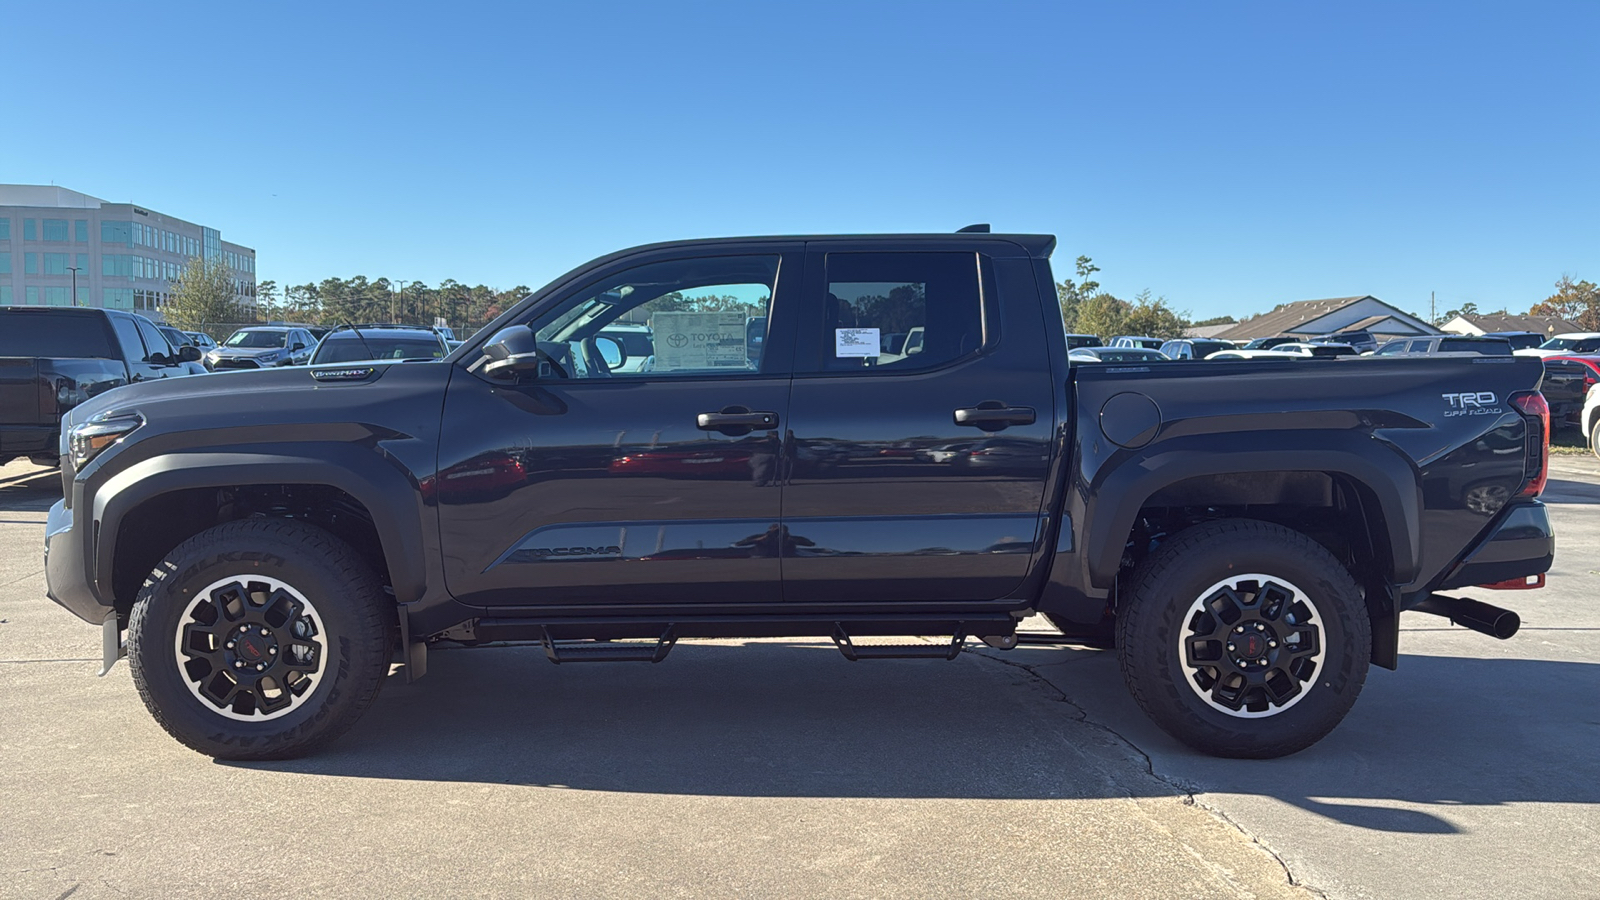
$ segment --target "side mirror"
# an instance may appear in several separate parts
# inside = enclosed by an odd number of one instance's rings
[[[613,337],[602,335],[595,338],[595,343],[602,358],[609,369],[615,369],[627,359],[627,355],[620,342]]]
[[[300,342],[295,342],[290,350],[295,351],[299,351],[304,350],[306,345]]]
[[[201,358],[201,351],[196,347],[192,345],[184,345],[178,349],[177,357],[180,362],[198,362]]]
[[[487,361],[483,368],[485,374],[496,379],[510,379],[525,373],[537,374],[545,358],[539,351],[533,330],[526,325],[514,325],[497,332],[484,346],[482,351]]]

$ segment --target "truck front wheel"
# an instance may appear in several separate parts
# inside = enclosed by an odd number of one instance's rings
[[[239,760],[283,759],[303,755],[329,742],[348,728],[372,702],[387,675],[395,616],[376,576],[352,548],[325,530],[290,520],[254,519],[225,523],[196,535],[174,549],[151,574],[133,606],[128,629],[128,653],[134,682],[147,708],[167,732],[186,746],[215,758]]]
[[[1363,686],[1371,651],[1370,625],[1360,591],[1349,573],[1324,547],[1302,534],[1271,523],[1240,519],[1211,522],[1187,529],[1160,546],[1133,573],[1129,600],[1118,609],[1118,642],[1123,675],[1138,705],[1165,731],[1194,748],[1217,756],[1267,758],[1295,753],[1320,740],[1345,717]]]

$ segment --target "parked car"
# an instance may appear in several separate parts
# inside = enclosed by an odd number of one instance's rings
[[[1084,347],[1099,347],[1104,345],[1103,341],[1097,335],[1075,334],[1066,334],[1066,345],[1068,350],[1076,349]]]
[[[1245,360],[1278,359],[1296,360],[1308,358],[1306,355],[1290,351],[1268,350],[1231,349],[1214,352],[1206,356],[1205,360]]]
[[[1584,405],[1581,412],[1583,430],[1588,440],[1591,452],[1600,458],[1600,385],[1591,385],[1587,391]]]
[[[1410,356],[1448,354],[1466,354],[1484,356],[1509,356],[1513,354],[1513,345],[1504,338],[1485,336],[1438,335],[1434,336],[1394,339],[1383,344],[1372,354],[1380,356]]]
[[[1177,339],[1163,343],[1159,351],[1172,360],[1201,360],[1216,352],[1235,349],[1232,343],[1228,341],[1212,339]]]
[[[1377,350],[1378,342],[1369,331],[1361,330],[1351,330],[1331,333],[1318,336],[1310,339],[1305,343],[1325,343],[1346,345],[1355,348],[1358,354]]]
[[[1291,353],[1304,357],[1321,359],[1360,356],[1359,352],[1352,345],[1320,342],[1298,342],[1277,345],[1273,350],[1280,353]]]
[[[1526,331],[1507,331],[1501,332],[1486,333],[1483,337],[1504,338],[1511,344],[1513,351],[1525,349],[1533,349],[1538,347],[1546,341],[1546,336],[1542,333]]]
[[[1551,430],[1562,430],[1570,428],[1584,429],[1581,413],[1589,390],[1600,380],[1594,361],[1571,357],[1546,357],[1542,359],[1545,375],[1540,389],[1550,410]]]
[[[436,329],[414,326],[379,324],[368,324],[359,326],[344,325],[334,328],[318,344],[310,360],[309,365],[404,359],[441,359],[448,354],[449,348],[445,339]]]
[[[600,258],[525,298],[443,364],[370,363],[130,385],[71,409],[63,423],[72,452],[45,529],[48,596],[100,629],[107,669],[126,645],[135,686],[161,726],[187,746],[223,759],[284,758],[317,751],[354,723],[387,679],[397,649],[409,679],[424,675],[430,645],[535,641],[553,661],[662,661],[681,638],[829,636],[847,658],[958,658],[967,638],[1010,649],[1020,617],[1039,612],[1074,640],[1113,641],[1134,697],[1158,725],[1205,753],[1275,757],[1311,746],[1346,716],[1373,665],[1398,666],[1401,610],[1435,614],[1503,639],[1517,630],[1513,612],[1441,592],[1538,576],[1551,566],[1555,540],[1539,496],[1547,474],[1547,416],[1534,360],[1369,360],[1347,367],[1369,387],[1354,395],[1329,390],[1327,369],[1315,365],[1071,366],[1049,267],[1053,236],[965,233],[959,235],[737,238],[657,244]],[[805,258],[808,279],[773,300],[771,347],[758,369],[736,364],[744,330],[719,329],[669,368],[624,375],[593,364],[599,331],[644,305],[683,292],[772,286]],[[921,352],[871,367],[856,354],[880,349],[840,338],[838,295],[884,285],[921,284],[940,302],[876,310],[863,303],[849,331],[923,328]],[[650,453],[675,476],[612,477],[613,460]],[[860,635],[945,635],[940,642],[856,643]],[[476,489],[457,496],[440,481],[447,473]],[[840,458],[831,474],[806,461]],[[937,465],[921,449],[952,453]]]
[[[1254,339],[1247,342],[1239,349],[1250,350],[1270,350],[1281,344],[1297,342],[1297,338],[1285,335],[1266,337]]]
[[[188,375],[199,354],[192,346],[173,348],[157,326],[146,318],[122,311],[93,308],[0,306],[0,465],[22,455],[41,465],[55,465],[59,458],[61,418],[68,410],[115,387],[143,381]]]
[[[1516,355],[1543,357],[1561,355],[1600,353],[1600,333],[1568,333],[1554,336],[1535,348],[1516,351]]]
[[[217,344],[215,340],[208,334],[202,331],[192,331],[188,332],[184,332],[191,340],[194,345],[201,350],[202,354],[206,353],[216,348]]]
[[[1109,346],[1116,348],[1140,348],[1152,350],[1159,350],[1164,341],[1159,338],[1144,336],[1118,336],[1114,338]]]
[[[174,327],[165,325],[157,325],[158,329],[167,340],[170,346],[176,349],[187,347],[194,348],[196,356],[204,354],[188,334]],[[191,374],[207,374],[208,370],[199,359],[182,362]]]
[[[1078,348],[1069,352],[1068,359],[1072,362],[1098,362],[1117,363],[1140,362],[1163,362],[1171,360],[1157,350],[1137,347],[1117,347]]]
[[[301,365],[308,363],[317,342],[307,329],[290,326],[249,326],[236,331],[220,345],[204,357],[206,368],[213,370],[253,369]]]

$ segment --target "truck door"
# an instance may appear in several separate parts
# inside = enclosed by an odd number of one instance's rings
[[[1043,493],[1050,466],[1054,394],[1037,290],[1027,260],[996,259],[980,251],[939,252],[865,251],[814,243],[808,246],[807,284],[796,341],[784,503],[785,602],[971,601],[1002,598],[1025,578],[1040,527]],[[1014,282],[1027,289],[1002,297],[996,286]]]
[[[485,375],[478,357],[454,370],[445,400],[438,472],[423,488],[438,507],[447,586],[462,603],[497,607],[571,605],[634,607],[670,603],[761,603],[781,600],[779,439],[788,411],[790,347],[751,342],[752,323],[779,323],[801,286],[802,244],[762,244],[743,251],[729,244],[691,256],[658,253],[613,263],[537,304],[521,322],[534,330],[545,367],[519,383]],[[615,324],[612,335],[627,331],[642,360],[617,353],[623,342],[600,332]]]

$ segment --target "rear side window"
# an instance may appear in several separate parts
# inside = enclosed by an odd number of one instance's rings
[[[71,313],[0,312],[0,357],[87,358],[121,358],[113,349],[100,316]]]
[[[984,343],[984,313],[977,254],[967,253],[865,253],[845,252],[826,255],[826,290],[823,297],[821,345],[817,369],[833,373],[883,369],[899,372],[933,368],[976,352]]]

